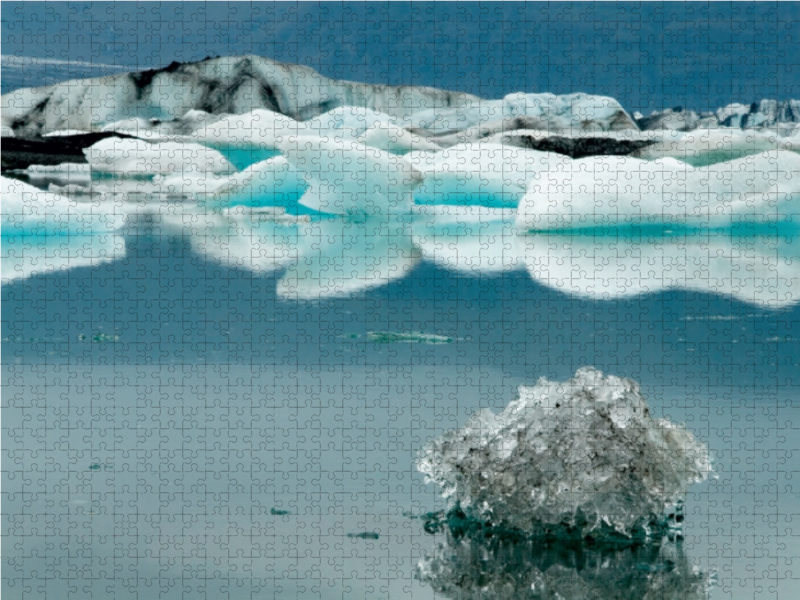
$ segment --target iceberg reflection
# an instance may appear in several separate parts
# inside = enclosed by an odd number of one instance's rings
[[[347,295],[386,285],[391,281],[405,277],[419,260],[419,254],[413,246],[410,226],[402,216],[385,218],[369,217],[359,220],[331,216],[304,225],[298,244],[298,261],[289,267],[277,285],[278,295],[286,299],[316,299]]]

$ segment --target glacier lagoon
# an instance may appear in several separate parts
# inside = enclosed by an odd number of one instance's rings
[[[644,594],[724,598],[791,595],[798,589],[786,574],[798,548],[790,526],[799,502],[791,484],[797,369],[797,158],[787,131],[732,129],[635,131],[633,119],[606,100],[515,95],[493,104],[386,116],[375,110],[339,108],[301,120],[260,108],[228,117],[190,112],[164,121],[107,119],[96,127],[137,137],[104,139],[85,149],[86,164],[32,167],[3,176],[3,328],[6,436],[17,449],[8,452],[6,529],[20,555],[4,566],[4,591],[45,598],[64,584],[37,574],[55,571],[76,581],[74,593],[133,597],[159,589],[165,597],[433,597],[435,592],[450,597],[640,597]],[[543,377],[562,383],[587,366],[637,381],[653,414],[684,426],[708,451],[717,476],[690,486],[682,504],[682,522],[659,546],[620,549],[561,547],[430,524],[448,504],[415,466],[420,450],[449,430],[458,431],[483,408],[502,414],[519,390]],[[531,146],[553,138],[648,144],[623,147],[627,155],[572,156]],[[540,120],[520,130],[486,123],[520,118]],[[58,125],[93,129],[95,122]],[[602,107],[588,120],[587,106]]]

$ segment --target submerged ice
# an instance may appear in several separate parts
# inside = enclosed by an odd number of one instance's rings
[[[418,458],[418,469],[439,486],[450,507],[462,510],[471,518],[529,534],[600,538],[612,536],[633,537],[663,521],[665,508],[680,500],[690,484],[704,480],[711,470],[708,449],[685,428],[668,420],[653,418],[638,385],[633,380],[604,375],[593,368],[581,368],[571,380],[561,383],[541,379],[534,387],[520,386],[517,398],[498,415],[487,409],[473,416],[461,429],[449,431],[426,447]]]

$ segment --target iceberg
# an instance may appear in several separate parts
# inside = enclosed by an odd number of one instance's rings
[[[366,130],[357,140],[362,144],[396,154],[403,154],[412,151],[438,151],[440,146],[426,138],[391,124],[383,124]]]
[[[571,380],[561,383],[541,379],[534,387],[520,386],[517,397],[499,415],[486,408],[469,419],[462,429],[448,431],[421,451],[416,466],[432,482],[438,484],[451,509],[462,510],[467,518],[534,537],[582,539],[633,539],[657,530],[665,518],[664,510],[682,499],[689,485],[707,478],[712,468],[707,447],[688,430],[665,419],[653,419],[638,385],[632,380],[606,375],[591,367],[579,369]]]
[[[125,255],[124,239],[117,230],[124,225],[127,213],[126,206],[118,203],[112,206],[104,205],[101,209],[98,203],[79,203],[62,195],[41,190],[21,181],[0,177],[2,200],[2,277],[4,283],[20,278],[26,278],[38,273],[44,273],[83,266],[93,266],[112,261]]]
[[[297,200],[303,195],[308,187],[305,177],[282,155],[268,160],[259,162],[234,175],[216,189],[208,199],[224,205],[263,206],[281,206],[286,207],[296,204]]]
[[[794,203],[800,190],[800,155],[786,151],[771,151],[698,169],[670,158],[650,162],[627,157],[608,156],[587,158],[563,163],[557,168],[543,171],[532,179],[523,198],[519,202],[517,224],[520,229],[529,231],[649,223],[693,224],[697,226],[721,226],[745,220],[770,221],[790,219],[800,208]]]
[[[193,109],[214,114],[239,114],[264,109],[299,120],[306,120],[341,106],[364,107],[403,121],[416,110],[465,105],[478,98],[469,94],[422,87],[375,85],[330,79],[305,66],[281,63],[265,57],[250,55],[222,57],[184,64],[174,62],[164,68],[97,78],[72,80],[44,87],[18,89],[2,96],[2,125],[12,128],[16,134],[32,135],[62,129],[82,129],[87,130],[127,119],[170,121],[181,117]]]
[[[436,132],[450,132],[484,125],[493,121],[523,117],[530,119],[530,128],[545,130],[554,135],[630,129],[638,129],[635,122],[615,99],[582,93],[559,96],[551,93],[531,94],[513,93],[500,100],[483,100],[471,103],[467,106],[448,108],[435,107],[415,112],[407,123],[411,126]]]
[[[330,214],[384,216],[394,214],[409,214],[413,201],[412,191],[422,181],[422,176],[406,161],[390,153],[353,142],[339,141],[311,136],[299,136],[280,143],[280,149],[292,168],[302,173],[309,183],[309,187],[300,200],[301,204],[313,210]]]
[[[696,167],[706,166],[771,151],[800,149],[797,144],[772,133],[752,130],[714,129],[698,129],[690,132],[667,131],[651,132],[642,132],[639,136],[651,138],[652,142],[632,152],[632,156],[649,160],[656,160],[662,158],[674,158]]]
[[[110,174],[119,177],[139,177],[160,174],[191,171],[221,173],[228,173],[236,170],[220,153],[199,144],[171,142],[152,143],[137,139],[121,139],[112,137],[100,141],[83,151],[93,173]]]
[[[529,182],[539,174],[548,172],[568,162],[569,158],[561,155],[492,144],[470,143],[455,146],[435,152],[412,152],[403,158],[425,178],[414,192],[414,199],[419,204],[477,206],[500,208],[516,207],[526,191]]]
[[[23,235],[30,236],[42,235],[52,237],[113,232],[124,225],[126,212],[122,204],[106,205],[100,206],[100,202],[80,203],[63,195],[41,190],[25,182],[0,176],[2,184],[2,234],[4,238]]]

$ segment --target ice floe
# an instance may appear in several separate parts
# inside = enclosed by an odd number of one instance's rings
[[[62,195],[41,190],[21,181],[1,177],[2,185],[2,278],[5,283],[11,280],[29,277],[33,275],[83,266],[94,266],[125,256],[124,238],[117,232],[124,224],[127,213],[126,207],[121,204],[101,206],[97,203],[80,203]]]
[[[133,177],[169,173],[193,171],[219,173],[226,173],[235,171],[232,165],[220,153],[199,144],[171,142],[152,143],[137,139],[123,139],[111,137],[100,141],[83,151],[93,172],[111,174],[120,177]]]
[[[622,225],[632,223],[689,223],[708,226],[723,225],[744,220],[781,220],[800,211],[795,205],[800,188],[800,155],[786,151],[771,151],[698,169],[670,158],[644,162],[624,156],[592,157],[563,163],[559,168],[543,171],[530,182],[526,193],[519,203],[517,224],[521,229],[536,230],[563,229],[603,225]]]
[[[520,386],[517,397],[498,415],[487,409],[476,414],[460,429],[449,431],[422,450],[417,463],[418,469],[439,486],[450,507],[459,507],[468,517],[532,535],[568,535],[581,539],[614,536],[631,537],[663,521],[665,509],[682,498],[690,484],[706,479],[712,469],[707,448],[689,430],[668,420],[653,418],[638,385],[633,380],[605,375],[589,367],[578,370],[573,378],[563,383],[542,379],[534,386]]]

